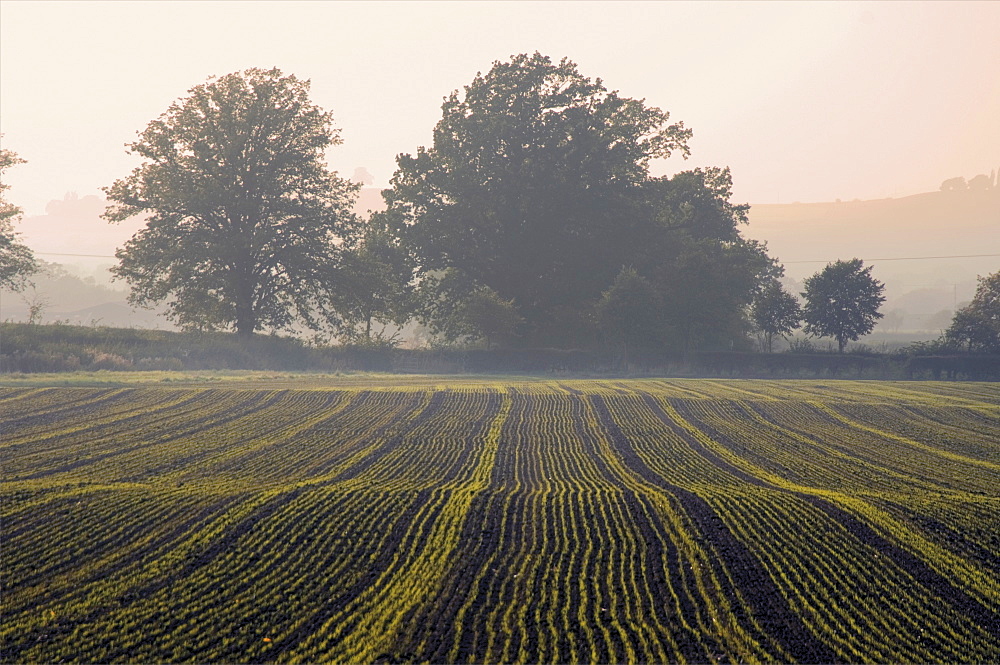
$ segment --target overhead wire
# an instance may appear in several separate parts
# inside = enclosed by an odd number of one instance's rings
[[[975,254],[973,255],[951,255],[929,256],[897,257],[886,257],[866,259],[861,260],[871,263],[878,261],[928,260],[953,259],[982,258],[989,258],[1000,257],[1000,254]],[[103,258],[114,259],[118,257],[110,255],[84,254],[73,253],[35,252],[36,255],[43,256],[59,256],[93,258]],[[828,259],[811,259],[807,260],[798,260],[782,261],[783,264],[822,263],[827,263],[832,262]]]
[[[1000,254],[976,254],[974,255],[951,255],[929,256],[905,257],[888,257],[865,259],[861,261],[872,263],[878,261],[926,260],[948,259],[983,258],[1000,257]],[[827,259],[814,259],[810,260],[800,260],[782,261],[783,264],[820,263],[830,263],[831,261]]]

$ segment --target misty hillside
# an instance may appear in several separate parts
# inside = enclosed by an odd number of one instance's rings
[[[121,282],[110,285],[99,281],[92,276],[81,277],[68,271],[58,264],[46,263],[42,272],[33,276],[33,286],[21,293],[0,290],[0,322],[25,322],[30,320],[33,308],[36,323],[64,323],[80,325],[100,325],[120,327],[151,328],[173,328],[171,324],[158,314],[163,308],[152,310],[134,308],[127,303],[127,289]]]
[[[756,204],[751,207],[748,236],[767,241],[771,254],[784,263],[789,276],[796,277],[810,275],[829,261],[854,257],[872,259],[1000,254],[1000,188],[984,191],[932,192],[895,199],[824,203]],[[949,271],[959,268],[963,273],[978,274],[995,271],[1000,262],[1000,257],[995,256],[951,262],[899,261],[891,269],[882,262],[872,261],[893,274],[920,272],[930,275],[945,268]],[[796,263],[799,261],[818,261],[814,263]]]
[[[131,219],[119,224],[112,224],[100,218],[107,204],[103,198],[96,195],[79,196],[71,191],[61,200],[49,201],[44,215],[30,215],[23,218],[16,226],[16,231],[21,234],[24,243],[43,259],[52,262],[90,267],[99,263],[106,264],[114,260],[113,252],[144,226],[144,221],[140,218]],[[380,188],[366,187],[359,192],[354,211],[367,218],[369,211],[385,209]],[[103,257],[106,261],[84,261]]]
[[[32,304],[39,306],[38,321],[44,323],[60,322],[84,325],[98,324],[111,326],[174,329],[173,325],[155,311],[134,308],[127,303],[127,285],[121,282],[109,283],[110,275],[107,271],[114,263],[113,253],[144,225],[139,218],[120,224],[109,224],[100,217],[106,205],[104,199],[94,195],[80,196],[69,192],[62,200],[53,200],[46,207],[46,214],[26,217],[16,227],[22,238],[50,268],[50,272],[34,276],[35,287],[22,294],[0,291],[0,321],[27,321]],[[370,211],[385,209],[380,188],[366,187],[359,192],[355,207],[357,214],[367,217]]]
[[[881,310],[886,315],[875,330],[885,332],[906,331],[937,335],[949,324],[956,308],[971,299],[979,277],[1000,270],[1000,188],[983,191],[940,191],[893,199],[823,203],[759,204],[752,206],[746,236],[767,242],[770,254],[784,264],[789,284],[797,292],[803,279],[822,269],[827,262],[859,257],[875,266],[873,274],[886,284],[886,302]]]
[[[869,258],[987,254],[1000,254],[1000,192],[1000,188],[984,191],[932,192],[897,199],[820,203],[752,204],[747,236],[767,242],[772,254],[785,264],[789,275],[795,277],[811,274],[827,261],[850,257]],[[77,197],[70,193],[64,200],[50,202],[46,215],[27,217],[17,226],[25,242],[38,253],[63,252],[108,256],[143,225],[138,221],[113,226],[99,218],[106,203],[96,196]],[[354,209],[360,214],[385,208],[379,188],[364,187]],[[961,265],[972,274],[989,270],[1000,263],[995,258],[963,261]],[[904,269],[926,271],[928,266],[908,262]],[[43,256],[47,261],[68,262],[53,256]],[[792,263],[816,260],[813,264]]]

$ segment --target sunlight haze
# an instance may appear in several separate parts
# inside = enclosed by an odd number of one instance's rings
[[[329,165],[347,178],[362,166],[373,176],[375,189],[388,186],[397,156],[430,144],[444,97],[514,53],[535,52],[575,61],[584,75],[602,79],[608,88],[662,108],[694,131],[689,161],[677,155],[650,165],[655,176],[698,167],[730,166],[734,183],[733,201],[753,203],[749,236],[765,241],[795,280],[820,266],[793,262],[809,259],[936,255],[939,243],[951,254],[1000,254],[1000,222],[996,202],[978,211],[974,220],[923,218],[915,234],[904,216],[873,217],[841,208],[853,225],[845,235],[833,208],[781,209],[766,205],[903,198],[937,190],[944,179],[988,174],[1000,167],[1000,2],[25,2],[0,0],[0,129],[4,146],[28,161],[5,174],[9,200],[25,210],[18,230],[42,259],[78,265],[101,278],[114,252],[142,223],[110,226],[97,217],[105,188],[139,164],[124,147],[173,102],[210,77],[254,67],[276,67],[312,82],[312,100],[332,113],[343,143],[328,150]],[[938,278],[950,291],[971,293],[976,275],[994,269],[996,257],[945,263],[930,261],[878,265],[881,277],[905,276],[910,289]],[[378,200],[377,189],[366,190],[362,208]],[[68,257],[59,253],[93,254],[105,258]]]
[[[996,85],[1000,52],[1000,4],[989,2],[796,3],[428,2],[3,2],[2,6],[2,115],[3,143],[29,161],[9,173],[10,196],[30,214],[41,214],[48,202],[75,190],[80,196],[95,194],[136,165],[122,146],[190,88],[210,77],[255,66],[274,67],[312,80],[314,101],[333,113],[345,143],[329,151],[330,164],[345,175],[365,165],[383,187],[393,172],[395,155],[429,143],[443,97],[512,53],[539,51],[554,58],[570,57],[585,75],[602,78],[608,87],[663,108],[695,131],[690,161],[674,158],[653,167],[658,174],[704,165],[732,166],[736,199],[753,203],[883,198],[935,190],[944,178],[988,172],[1000,164],[1000,86]]]

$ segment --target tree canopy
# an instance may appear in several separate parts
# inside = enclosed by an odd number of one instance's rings
[[[945,335],[947,341],[964,346],[969,351],[976,351],[988,353],[1000,353],[1000,271],[984,277],[979,277],[977,290],[971,302],[956,312],[952,322]]]
[[[776,279],[771,279],[754,298],[751,310],[751,317],[755,327],[763,338],[763,347],[766,352],[771,353],[773,349],[773,341],[775,336],[786,337],[799,327],[802,317],[802,310],[795,296],[785,290],[781,283]]]
[[[12,151],[0,148],[0,287],[21,292],[28,284],[28,278],[38,270],[38,264],[30,248],[19,241],[18,234],[14,229],[14,224],[21,218],[22,210],[6,200],[4,193],[9,187],[3,180],[3,175],[11,166],[26,162]]]
[[[104,190],[112,203],[104,217],[114,223],[136,215],[147,215],[146,225],[116,253],[120,263],[112,272],[132,285],[130,300],[140,306],[167,300],[169,316],[183,327],[210,329],[233,327],[243,337],[265,328],[279,330],[299,321],[313,328],[334,315],[328,294],[335,289],[341,239],[356,232],[357,220],[350,210],[358,187],[328,171],[323,159],[326,148],[341,143],[331,117],[309,100],[309,82],[275,70],[250,69],[215,78],[195,87],[149,125],[128,148],[144,160],[130,175]]]
[[[336,290],[330,295],[340,324],[341,337],[344,341],[367,343],[388,341],[383,334],[385,327],[392,325],[402,326],[413,315],[413,267],[410,254],[401,246],[398,238],[391,230],[385,213],[375,213],[364,225],[359,238],[342,253]],[[373,324],[382,326],[373,338]]]
[[[489,349],[495,343],[508,344],[516,338],[524,321],[512,299],[503,299],[493,288],[472,283],[463,275],[453,269],[431,272],[423,275],[414,300],[417,317],[433,335],[446,342],[476,343],[482,340]]]
[[[741,237],[740,226],[747,222],[748,205],[736,205],[731,202],[732,179],[729,169],[712,167],[681,172],[671,177],[648,179],[641,189],[642,204],[639,209],[644,218],[633,253],[633,261],[641,275],[646,275],[659,292],[663,309],[664,343],[675,350],[692,351],[701,348],[728,349],[745,340],[750,329],[747,310],[757,292],[768,280],[780,276],[782,270],[768,255],[764,244]]]
[[[883,294],[885,285],[871,275],[872,266],[864,267],[862,260],[855,258],[847,261],[836,261],[805,280],[803,296],[806,302],[803,308],[804,331],[808,334],[824,337],[834,337],[838,343],[838,351],[843,352],[848,341],[854,341],[871,332],[882,315],[878,310],[885,300]]]
[[[629,366],[630,352],[638,348],[655,346],[661,339],[663,334],[663,311],[660,294],[650,281],[641,275],[632,267],[626,267],[619,272],[610,288],[605,291],[597,304],[596,311],[599,323],[612,337],[617,339],[622,343],[625,368]]]
[[[736,227],[746,221],[746,207],[729,203],[731,181],[728,169],[698,169],[667,178],[651,178],[650,161],[677,153],[687,157],[691,131],[681,123],[670,123],[667,112],[608,90],[600,79],[586,78],[569,59],[557,62],[537,53],[512,56],[446,98],[431,147],[397,157],[398,169],[385,196],[422,276],[434,276],[435,311],[442,314],[448,298],[456,299],[485,286],[524,317],[522,341],[527,344],[570,345],[593,343],[597,332],[594,307],[625,265],[631,265],[663,295],[664,307],[676,307],[672,320],[681,327],[683,321],[698,320],[698,330],[735,328],[718,324],[719,313],[742,322],[759,274],[772,265],[761,245],[742,240]],[[678,303],[676,298],[682,257],[713,281],[700,290],[697,303]]]
[[[668,114],[634,99],[624,98],[579,73],[575,64],[565,59],[557,64],[538,53],[496,63],[486,75],[478,74],[462,95],[453,92],[444,103],[431,148],[400,156],[387,202],[402,213],[402,232],[424,271],[452,269],[474,284],[493,288],[503,299],[512,299],[531,325],[539,328],[561,308],[579,308],[609,285],[628,254],[622,240],[635,216],[626,213],[628,191],[647,177],[649,160],[679,151],[686,154],[690,132],[680,124],[668,124]]]

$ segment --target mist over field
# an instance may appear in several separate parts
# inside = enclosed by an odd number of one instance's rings
[[[979,277],[995,271],[1000,262],[1000,188],[983,191],[946,192],[934,191],[904,197],[865,201],[854,200],[817,203],[751,204],[746,236],[766,242],[771,253],[786,267],[785,280],[797,294],[803,279],[834,260],[856,257],[873,260],[876,276],[887,284],[887,301],[883,311],[894,313],[878,327],[881,332],[915,332],[934,336],[947,327],[956,308],[971,300]],[[113,251],[144,225],[140,219],[112,226],[99,218],[106,204],[101,196],[67,193],[64,198],[49,202],[45,215],[26,217],[19,225],[26,241],[47,262],[58,264],[66,274],[54,279],[39,278],[38,292],[49,302],[44,320],[68,320],[75,323],[167,328],[173,327],[155,311],[135,310],[126,304],[126,284],[111,282],[108,268],[114,264]],[[354,209],[363,215],[386,208],[378,187],[363,187]],[[22,298],[9,296],[0,300],[0,320],[25,320],[29,304]]]

